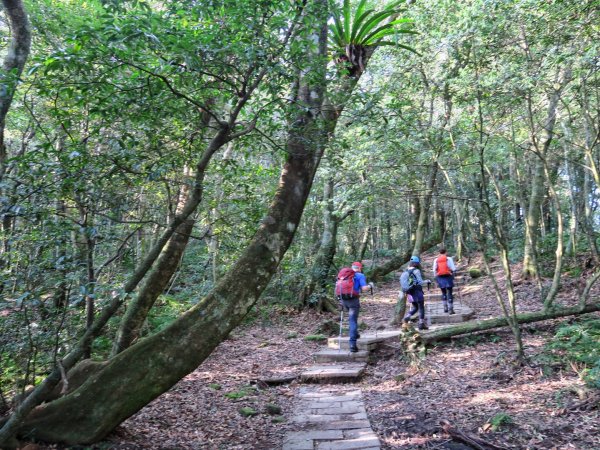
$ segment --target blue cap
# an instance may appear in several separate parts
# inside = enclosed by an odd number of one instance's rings
[[[420,264],[420,258],[417,256],[411,256],[410,261],[415,263]]]

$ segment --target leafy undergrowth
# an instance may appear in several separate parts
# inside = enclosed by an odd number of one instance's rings
[[[584,381],[565,359],[557,360],[551,356],[559,350],[548,347],[559,326],[570,322],[566,320],[550,321],[524,327],[524,341],[527,364],[521,367],[513,365],[514,341],[509,331],[503,330],[457,338],[429,349],[425,358],[409,366],[393,346],[382,347],[360,384],[371,423],[381,440],[383,449],[444,449],[451,438],[441,430],[440,421],[447,420],[458,430],[510,449],[600,449],[600,411],[597,404],[583,401],[589,394]],[[318,324],[336,317],[309,312],[284,312],[262,317],[260,321],[236,330],[201,366],[172,389],[122,424],[99,448],[130,449],[280,449],[292,415],[296,393],[300,385],[296,382],[274,387],[264,386],[256,380],[298,373],[312,364],[312,354],[325,344],[303,339],[320,333]],[[374,297],[365,296],[360,318],[372,330],[387,323],[392,314],[397,294],[397,284],[388,284],[380,288]],[[457,297],[475,310],[477,318],[500,315],[488,277],[482,276],[457,292]],[[533,284],[518,283],[519,311],[539,310],[540,301]],[[577,299],[564,294],[558,301],[572,304]],[[565,279],[566,286],[575,281]]]

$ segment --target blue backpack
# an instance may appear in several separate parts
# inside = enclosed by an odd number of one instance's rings
[[[418,285],[417,279],[414,273],[415,268],[411,268],[403,272],[400,278],[400,283],[402,291],[406,293],[414,287]]]

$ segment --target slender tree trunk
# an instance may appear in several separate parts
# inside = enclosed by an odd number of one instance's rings
[[[115,340],[112,352],[113,356],[123,351],[139,338],[141,330],[149,312],[158,298],[165,290],[177,269],[188,242],[195,223],[194,219],[188,219],[179,226],[166,245],[139,291],[137,295],[128,307],[124,316],[121,321]]]
[[[500,250],[501,259],[505,276],[505,285],[507,293],[508,306],[506,305],[495,277],[489,265],[488,258],[485,251],[487,244],[486,233],[484,227],[483,216],[480,220],[479,238],[482,243],[483,251],[482,253],[486,271],[491,278],[495,291],[497,300],[515,337],[517,360],[522,361],[524,357],[524,351],[520,327],[516,318],[517,314],[516,309],[516,298],[512,278],[506,234],[497,219],[489,204],[489,198],[484,169],[486,171],[494,186],[499,209],[503,208],[503,199],[501,190],[493,173],[484,165],[483,158],[483,149],[482,151],[481,162],[483,166],[481,173],[481,180],[484,202],[482,202],[482,206],[486,213],[491,224],[495,238]]]
[[[542,162],[536,158],[534,173],[532,180],[531,194],[529,200],[526,214],[525,215],[525,238],[523,264],[522,274],[525,279],[538,278],[537,248],[537,237],[539,232],[540,212],[540,208],[541,202],[544,196],[544,175]]]
[[[553,185],[546,160],[544,160],[544,167],[545,173],[548,183],[549,194],[554,206],[556,212],[557,226],[557,244],[555,252],[555,269],[552,284],[548,293],[543,301],[545,309],[550,309],[560,287],[560,283],[564,248],[564,231],[563,218],[561,208],[560,201]]]
[[[585,201],[583,202],[584,216],[584,222],[588,244],[593,258],[596,262],[600,262],[600,254],[596,240],[596,232],[594,228],[594,215],[590,203],[595,196],[594,191],[592,188],[592,183],[591,174],[586,170],[583,177],[583,192]]]
[[[545,173],[544,161],[554,135],[557,107],[560,100],[562,88],[569,82],[571,77],[569,69],[561,69],[557,74],[558,88],[554,89],[548,96],[548,107],[542,135],[539,140],[536,132],[535,121],[530,93],[527,98],[527,107],[530,132],[530,137],[532,145],[531,149],[536,157],[535,167],[526,220],[526,235],[522,275],[526,278],[539,278],[539,273],[537,265],[536,248],[540,222],[540,210],[545,193],[544,179]]]
[[[333,278],[329,275],[337,247],[337,232],[339,223],[334,214],[334,206],[333,202],[334,194],[334,180],[330,178],[325,184],[323,198],[324,205],[322,219],[323,217],[323,229],[320,241],[320,245],[313,264],[309,272],[309,276],[302,292],[301,298],[302,304],[307,304],[312,296],[317,296],[320,310],[335,312],[338,305],[334,303],[327,291],[330,290]]]
[[[30,51],[31,41],[31,34],[29,20],[25,9],[22,0],[2,0],[3,7],[7,14],[11,33],[11,39],[3,62],[2,73],[3,78],[2,83],[3,88],[0,92],[0,184],[3,180],[6,168],[7,153],[4,132],[5,134],[6,117],[10,108],[18,82],[23,70]]]
[[[419,197],[419,205],[420,203],[419,214],[415,234],[415,239],[412,254],[419,256],[424,249],[423,248],[426,230],[430,209],[431,201],[436,182],[438,169],[437,158],[432,164],[428,174],[427,190],[424,196]],[[436,238],[441,238],[441,235]]]

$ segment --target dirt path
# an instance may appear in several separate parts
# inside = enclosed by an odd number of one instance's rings
[[[516,369],[511,365],[514,343],[509,332],[502,329],[490,334],[464,337],[432,348],[418,367],[409,367],[395,349],[389,347],[378,352],[376,362],[368,367],[366,377],[354,386],[362,390],[369,419],[382,444],[382,449],[450,449],[448,436],[441,431],[440,421],[444,419],[463,431],[510,449],[587,450],[600,449],[600,413],[598,409],[565,412],[563,407],[577,400],[577,389],[583,385],[573,371],[555,369],[549,372],[537,359],[545,342],[559,322],[549,321],[534,327],[525,327],[524,342],[530,365]],[[303,340],[304,336],[314,334],[321,322],[338,318],[309,312],[270,315],[238,329],[227,341],[222,343],[208,360],[171,390],[124,423],[109,439],[114,449],[280,449],[293,412],[296,395],[302,385],[295,383],[267,388],[255,383],[258,379],[299,372],[312,364],[311,356],[322,344]],[[360,320],[371,329],[388,322],[398,293],[396,282],[381,286],[374,297],[364,297]],[[483,278],[462,289],[462,300],[476,311],[476,318],[495,316],[500,313],[487,278]],[[520,312],[538,309],[540,302],[535,293],[535,287],[522,283],[517,286]],[[252,408],[258,413],[251,417],[243,417],[238,410],[244,407]],[[281,413],[266,413],[269,404],[280,406]],[[493,417],[505,424],[496,429],[489,424]],[[573,301],[562,296],[558,301],[566,303]]]

